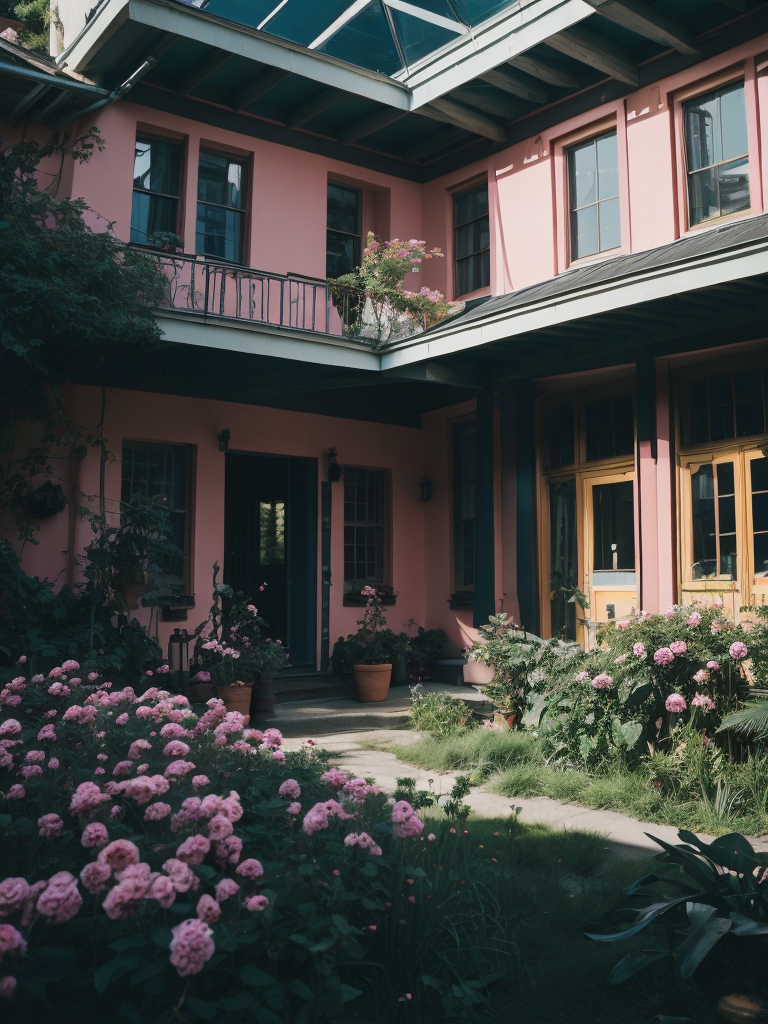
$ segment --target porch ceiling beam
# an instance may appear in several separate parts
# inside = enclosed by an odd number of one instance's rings
[[[408,144],[407,148],[401,154],[404,159],[419,160],[429,156],[456,143],[462,142],[471,135],[468,130],[459,128],[455,126],[445,124],[442,129],[425,135],[417,142]]]
[[[533,103],[541,104],[547,101],[547,91],[533,81],[518,74],[512,68],[504,69],[500,68],[483,73],[479,76],[481,80],[503,91]]]
[[[237,111],[246,109],[284,81],[290,77],[290,72],[275,68],[262,72],[254,78],[233,97],[232,104],[233,109]]]
[[[287,114],[286,125],[291,128],[299,128],[335,104],[346,94],[332,87],[320,90],[295,107]]]
[[[350,123],[337,135],[338,141],[344,144],[353,143],[387,127],[406,116],[406,112],[392,108],[384,108],[373,114],[359,119]]]
[[[577,89],[581,89],[581,82],[576,76],[557,68],[554,64],[536,57],[532,57],[528,52],[507,60],[508,64],[550,85],[561,87]]]
[[[408,366],[398,370],[383,371],[381,375],[383,379],[401,380],[411,380],[448,385],[448,386],[475,389],[481,389],[488,385],[484,375],[478,372],[477,368],[465,365],[459,367],[431,361],[425,362]]]
[[[509,120],[525,110],[527,112],[528,108],[507,99],[485,92],[480,92],[477,88],[470,86],[456,90],[450,97],[477,109],[504,119]]]
[[[622,48],[591,31],[580,27],[573,27],[567,31],[555,34],[546,40],[546,45],[607,75],[634,87],[638,87],[640,83],[636,65],[630,54]]]
[[[652,7],[644,0],[585,0],[595,9],[598,14],[610,21],[657,43],[663,46],[672,48],[682,53],[700,57],[701,53],[696,47],[693,35],[685,28]]]
[[[188,96],[197,88],[223,68],[232,60],[232,54],[214,51],[214,53],[208,56],[193,66],[181,79],[178,89],[179,95]]]
[[[439,120],[450,123],[474,133],[485,137],[502,144],[506,143],[506,131],[503,126],[471,108],[446,98],[434,99],[431,104],[419,108],[418,113]]]

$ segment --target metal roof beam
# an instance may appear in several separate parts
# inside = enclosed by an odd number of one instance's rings
[[[350,144],[383,129],[407,116],[405,112],[394,108],[385,108],[368,116],[360,118],[346,125],[344,129],[337,135],[338,141],[344,144]]]
[[[290,77],[290,72],[277,69],[271,69],[262,72],[254,78],[233,97],[231,104],[234,110],[238,111],[246,109],[267,93]]]
[[[182,78],[179,84],[178,91],[180,95],[185,96],[189,95],[198,87],[224,67],[232,60],[233,54],[220,51],[216,51],[197,63]]]
[[[581,89],[581,81],[575,76],[557,67],[553,64],[537,57],[532,57],[528,52],[509,59],[508,64],[550,85],[567,88]]]
[[[608,20],[645,38],[685,54],[700,57],[701,53],[696,47],[693,35],[680,25],[656,10],[643,0],[586,0],[597,12]]]
[[[417,113],[440,120],[445,121],[502,144],[506,143],[506,131],[503,126],[487,117],[478,111],[446,98],[440,98],[432,101],[431,105],[421,107]]]
[[[528,101],[539,104],[547,102],[547,92],[534,82],[519,75],[511,69],[500,69],[491,70],[479,76],[481,80],[503,91]]]
[[[570,57],[590,66],[615,79],[638,88],[640,83],[637,67],[631,55],[622,48],[599,36],[593,32],[577,26],[567,31],[555,34],[546,40],[546,45]]]
[[[292,109],[288,114],[286,121],[287,126],[291,128],[301,127],[342,99],[346,94],[339,90],[330,87],[319,91]]]

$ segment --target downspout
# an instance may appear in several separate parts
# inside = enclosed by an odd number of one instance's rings
[[[149,55],[136,71],[118,87],[113,90],[105,97],[97,101],[85,109],[75,112],[64,121],[58,124],[57,128],[62,128],[76,118],[80,118],[109,105],[129,92],[140,79],[157,65],[157,59]]]

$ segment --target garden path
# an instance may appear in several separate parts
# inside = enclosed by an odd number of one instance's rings
[[[510,798],[494,793],[481,786],[474,787],[466,800],[478,818],[506,818],[516,806],[521,808],[520,821],[526,824],[544,824],[555,830],[576,830],[604,835],[617,854],[635,859],[660,852],[660,848],[648,837],[647,833],[674,844],[679,842],[676,827],[645,823],[618,812],[587,808],[575,803],[566,803],[546,797]],[[372,778],[387,792],[393,792],[396,787],[396,778],[406,776],[415,778],[418,789],[432,788],[438,795],[447,795],[460,772],[441,773],[433,770],[424,770],[398,760],[394,753],[384,749],[388,745],[406,745],[421,738],[423,734],[411,730],[370,729],[365,731],[331,733],[319,736],[316,741],[318,746],[330,752],[333,763],[356,776]],[[305,739],[296,737],[284,739],[284,750],[296,750],[305,744]],[[757,850],[768,851],[768,836],[750,840]]]

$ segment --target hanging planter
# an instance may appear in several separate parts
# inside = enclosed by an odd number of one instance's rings
[[[353,665],[353,671],[355,684],[359,701],[364,703],[385,701],[389,691],[392,672],[392,663],[386,664],[363,664]]]

